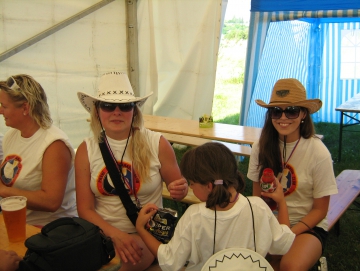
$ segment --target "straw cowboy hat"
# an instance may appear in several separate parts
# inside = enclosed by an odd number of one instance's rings
[[[269,104],[267,104],[261,100],[254,100],[259,106],[267,108],[273,107],[288,106],[298,106],[303,107],[308,109],[310,114],[317,112],[322,106],[322,101],[319,99],[306,99],[306,91],[303,85],[297,79],[291,78],[284,79],[279,79],[275,84],[273,88]]]
[[[101,101],[111,103],[128,103],[133,102],[140,106],[144,104],[148,97],[154,93],[152,92],[144,97],[136,97],[131,86],[130,82],[126,73],[122,72],[110,72],[101,76],[96,97],[90,95],[82,92],[78,92],[77,94],[80,102],[86,110],[90,112],[96,101]]]

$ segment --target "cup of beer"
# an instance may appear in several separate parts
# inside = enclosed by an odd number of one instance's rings
[[[9,242],[21,242],[25,241],[26,237],[26,206],[27,198],[22,196],[10,196],[12,197],[3,198],[0,202],[1,207],[6,228],[8,236]]]

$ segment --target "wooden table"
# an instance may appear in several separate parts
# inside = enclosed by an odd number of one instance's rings
[[[23,257],[25,254],[27,249],[24,244],[24,242],[20,242],[14,243],[9,242],[8,239],[6,228],[4,222],[2,213],[0,213],[0,248],[6,250],[12,250],[16,252],[19,256]],[[29,237],[38,233],[41,231],[40,228],[35,227],[27,224],[26,227],[26,238],[30,238]]]
[[[334,109],[341,112],[340,125],[339,143],[338,160],[339,161],[341,160],[342,140],[342,136],[343,128],[346,127],[360,124],[360,120],[358,117],[358,113],[360,113],[360,93],[358,93],[352,98],[347,101],[336,108]],[[354,121],[354,123],[349,123],[350,121],[344,124],[343,120],[345,115],[346,116],[350,118],[350,119]]]
[[[6,250],[12,250],[16,252],[20,257],[24,256],[27,250],[23,242],[12,243],[8,241],[8,238],[5,225],[4,222],[2,213],[0,211],[0,248]],[[120,260],[117,256],[111,260],[109,263],[103,266],[99,271],[114,271],[119,269],[121,265],[120,264]],[[41,229],[31,225],[27,224],[26,227],[26,238],[30,238],[29,237],[38,233],[42,230]]]
[[[144,121],[145,127],[153,131],[196,137],[228,142],[243,144],[248,144],[252,145],[260,136],[262,129],[253,127],[218,123],[213,123],[213,128],[200,128],[198,120],[189,120],[174,118],[150,115],[144,115]]]

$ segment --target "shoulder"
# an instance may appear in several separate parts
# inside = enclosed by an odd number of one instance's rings
[[[314,157],[321,160],[327,158],[331,156],[331,155],[328,149],[325,145],[322,140],[317,137],[314,136],[307,139],[302,138],[302,143],[304,150],[312,152],[311,153]]]
[[[52,124],[49,128],[44,130],[46,136],[51,137],[55,137],[53,138],[68,140],[68,137],[64,131],[63,131],[59,128],[53,125]]]

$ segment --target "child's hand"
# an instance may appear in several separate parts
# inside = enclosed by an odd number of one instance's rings
[[[271,198],[276,202],[279,203],[285,200],[285,199],[282,186],[278,179],[276,179],[276,183],[277,187],[275,191],[271,193],[261,192],[261,195],[266,197]]]
[[[149,203],[145,205],[144,205],[140,211],[138,215],[138,217],[136,221],[136,228],[142,229],[147,225],[149,221],[156,212],[157,212],[158,208],[155,204]]]

